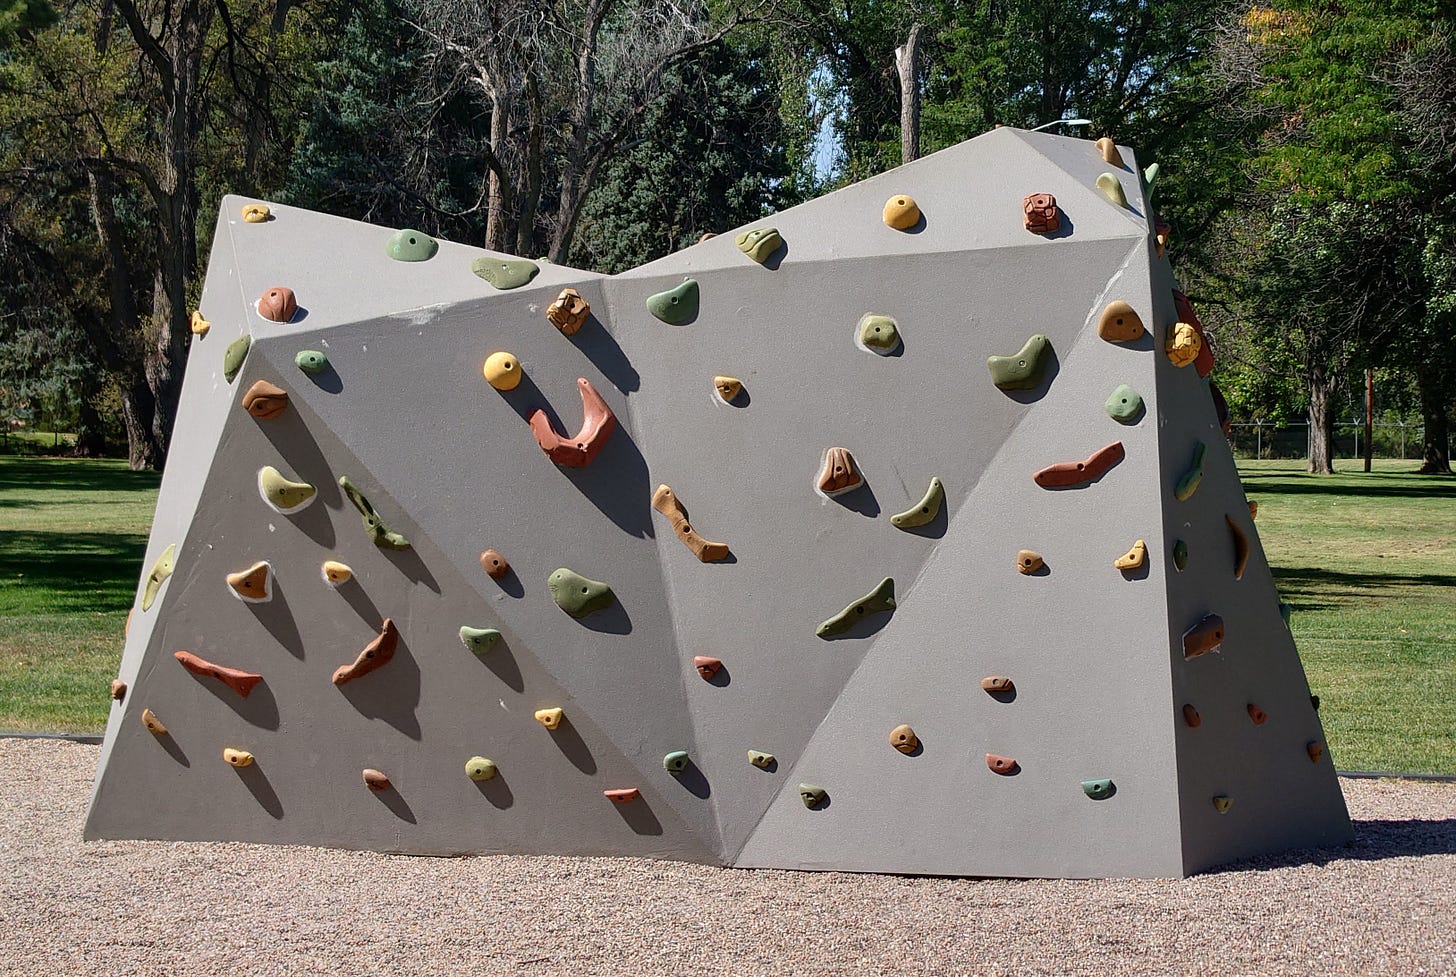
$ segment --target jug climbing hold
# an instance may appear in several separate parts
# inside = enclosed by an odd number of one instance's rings
[[[1255,704],[1249,703],[1246,707],[1249,716],[1254,725],[1259,726],[1263,725],[1267,720],[1267,715],[1265,711]]]
[[[1125,458],[1125,449],[1119,440],[1100,449],[1083,461],[1056,463],[1034,473],[1033,478],[1036,484],[1045,488],[1073,487],[1096,481],[1115,465]]]
[[[494,549],[487,549],[480,555],[480,564],[489,577],[499,580],[509,575],[511,566],[504,556]]]
[[[664,484],[658,487],[651,498],[651,506],[668,519],[676,536],[702,562],[714,562],[726,558],[730,552],[728,544],[706,540],[693,529],[678,498],[668,485]]]
[[[1242,529],[1231,516],[1226,515],[1226,521],[1229,528],[1234,550],[1234,573],[1235,579],[1241,579],[1246,569],[1250,554],[1250,545],[1246,535]]]
[[[581,618],[610,606],[615,600],[615,595],[610,586],[605,583],[589,579],[564,566],[555,570],[548,578],[548,584],[553,598],[560,608],[574,618]]]
[[[119,702],[124,699],[127,689],[127,684],[119,679],[114,679],[110,685],[109,693],[111,698]]]
[[[1201,716],[1198,710],[1190,703],[1182,705],[1182,712],[1186,725],[1191,728],[1197,728],[1201,726]]]
[[[777,229],[771,227],[755,229],[739,233],[734,239],[738,249],[757,263],[764,264],[783,244],[783,240]]]
[[[852,455],[847,449],[840,447],[831,447],[826,452],[824,463],[817,484],[818,490],[826,496],[833,497],[852,491],[860,487],[864,481],[862,476],[858,470]]]
[[[166,727],[156,716],[150,708],[143,708],[140,718],[143,724],[150,732],[157,736],[167,735],[168,731]]]
[[[1115,174],[1108,172],[1104,172],[1097,177],[1095,182],[1097,186],[1109,200],[1124,208],[1129,206],[1126,196],[1121,183]]]
[[[255,418],[264,419],[275,417],[285,410],[289,400],[288,395],[284,390],[265,380],[259,379],[244,394],[241,402],[244,409]]]
[[[721,660],[710,656],[694,656],[693,660],[695,669],[705,681],[709,681],[716,677],[723,667]]]
[[[436,255],[439,247],[438,242],[432,237],[414,229],[402,229],[395,232],[387,241],[386,252],[389,257],[401,262],[419,262],[428,260]]]
[[[530,260],[487,256],[481,256],[472,261],[471,272],[499,290],[508,290],[520,287],[530,282],[539,271],[539,266]]]
[[[668,324],[681,325],[692,321],[697,315],[699,303],[699,287],[696,279],[688,278],[675,287],[649,296],[646,302],[647,310],[655,317]]]
[[[1081,786],[1087,796],[1094,800],[1103,800],[1115,794],[1115,785],[1111,779],[1096,779],[1082,782]]]
[[[890,521],[895,528],[906,529],[921,527],[933,521],[938,515],[944,501],[944,489],[939,477],[932,477],[927,490],[919,503],[903,512],[892,515]]]
[[[189,325],[191,333],[200,337],[204,336],[210,331],[211,323],[203,317],[200,310],[195,310],[191,313]]]
[[[364,528],[376,546],[383,549],[401,550],[410,548],[410,542],[402,535],[388,529],[361,491],[345,476],[340,476],[339,483],[341,489],[360,513]]]
[[[1220,647],[1224,636],[1224,622],[1218,614],[1209,614],[1183,634],[1183,649],[1185,659],[1197,658]]]
[[[1186,568],[1188,561],[1188,547],[1186,541],[1179,539],[1175,541],[1172,552],[1175,569],[1181,572]]]
[[[1158,163],[1154,162],[1146,167],[1143,172],[1143,178],[1147,188],[1147,199],[1151,203],[1156,189],[1160,168]]]
[[[1060,216],[1055,196],[1048,193],[1035,193],[1025,197],[1023,201],[1024,223],[1026,230],[1039,234],[1054,233],[1060,229]]]
[[[284,477],[277,469],[270,466],[265,466],[258,471],[257,482],[260,496],[270,507],[283,514],[294,514],[307,507],[316,498],[317,492],[315,487],[309,483],[292,481]]]
[[[468,759],[465,765],[465,771],[470,780],[477,782],[483,782],[493,779],[497,773],[497,766],[493,761],[485,757],[476,755]]]
[[[1029,575],[1034,573],[1045,565],[1043,557],[1035,551],[1023,549],[1017,552],[1016,563],[1019,573]]]
[[[548,321],[564,334],[570,336],[578,332],[585,323],[590,313],[590,305],[575,288],[564,288],[547,308],[545,313]]]
[[[236,767],[246,767],[252,765],[255,759],[252,753],[244,750],[233,748],[226,748],[222,751],[223,759],[230,765]]]
[[[665,754],[662,761],[664,769],[671,773],[681,773],[687,769],[689,762],[689,752],[679,750]]]
[[[827,798],[827,792],[823,787],[806,783],[799,783],[798,788],[799,795],[805,807],[809,809],[814,809],[823,803]]]
[[[743,390],[742,381],[735,377],[727,376],[714,376],[713,381],[714,388],[718,397],[725,403],[730,403],[740,396]]]
[[[266,205],[259,203],[248,203],[241,208],[241,218],[248,223],[259,223],[269,221],[271,214],[270,208]]]
[[[862,598],[848,606],[838,614],[820,624],[816,630],[816,635],[821,638],[827,638],[847,632],[858,621],[867,616],[878,613],[892,613],[896,607],[893,578],[885,577],[876,588]]]
[[[1191,325],[1179,321],[1169,331],[1165,346],[1166,354],[1175,367],[1185,367],[1194,362],[1202,345],[1197,333]]]
[[[503,391],[513,390],[519,385],[522,373],[518,360],[509,353],[501,351],[489,355],[483,364],[483,373],[486,380],[493,388]]]
[[[533,715],[537,722],[548,730],[554,730],[558,728],[564,717],[563,710],[559,707],[553,707],[536,710]]]
[[[747,758],[751,765],[761,769],[767,769],[775,764],[776,760],[774,754],[753,750],[747,750]]]
[[[903,754],[910,755],[916,752],[920,745],[919,739],[911,726],[907,724],[902,724],[889,731],[889,742],[894,748]]]
[[[1310,760],[1314,763],[1318,763],[1324,754],[1324,745],[1318,741],[1311,741],[1306,744],[1306,750]]]
[[[582,402],[583,416],[582,424],[575,436],[568,438],[560,436],[555,432],[545,411],[538,409],[529,414],[528,423],[537,443],[554,463],[568,467],[585,467],[600,453],[617,424],[615,415],[602,397],[586,378],[578,378],[577,382]]]
[[[1216,363],[1202,324],[1188,296],[1177,289],[1173,289],[1172,294],[1178,321],[1191,326],[1198,339],[1197,351],[1194,361],[1195,369],[1200,377],[1207,378]]]
[[[261,675],[234,668],[217,665],[185,650],[174,651],[174,657],[185,669],[193,674],[218,680],[244,698],[264,679]]]
[[[1113,138],[1105,136],[1097,140],[1095,144],[1104,162],[1121,167],[1126,167]]]
[[[1015,688],[1013,679],[1003,676],[988,676],[981,680],[980,687],[990,695],[1006,695],[1012,693]]]
[[[1199,441],[1194,450],[1194,456],[1189,468],[1180,477],[1174,487],[1175,498],[1180,501],[1185,501],[1192,496],[1199,486],[1204,473],[1204,463],[1206,455],[1206,443]]]
[[[630,788],[608,789],[603,791],[603,795],[614,803],[621,804],[625,804],[635,800],[640,796],[639,788],[632,787]]]
[[[1141,318],[1128,302],[1116,300],[1109,303],[1100,314],[1098,324],[1098,335],[1103,339],[1110,342],[1127,342],[1137,340],[1144,334],[1145,328]]]
[[[349,566],[341,562],[332,560],[323,562],[321,570],[324,581],[332,587],[336,588],[352,579],[353,571]]]
[[[376,769],[367,768],[362,771],[363,781],[369,790],[377,793],[389,790],[392,786],[390,779],[382,772]]]
[[[1124,572],[1133,571],[1143,568],[1147,559],[1147,548],[1144,540],[1138,539],[1129,551],[1114,561],[1115,568]]]
[[[1104,406],[1107,414],[1114,420],[1124,424],[1135,423],[1143,409],[1143,402],[1141,396],[1132,388],[1125,383],[1115,388],[1106,401]]]
[[[1044,334],[1033,334],[1017,353],[1007,356],[994,355],[987,358],[988,370],[995,386],[1004,391],[1034,389],[1041,381],[1051,344]]]
[[[478,655],[489,651],[502,636],[499,630],[491,628],[477,628],[463,625],[459,630],[459,637],[464,646]]]
[[[296,354],[294,360],[296,367],[307,374],[313,375],[321,373],[328,369],[329,363],[327,357],[323,352],[316,350],[302,350]]]
[[[397,648],[399,633],[391,618],[385,618],[382,622],[378,636],[370,641],[351,664],[339,667],[332,675],[332,682],[336,685],[343,685],[385,665],[392,659]]]
[[[290,323],[298,312],[296,296],[290,287],[276,286],[265,291],[258,299],[256,305],[257,312],[262,318],[279,323]]]
[[[987,753],[984,758],[988,768],[991,772],[1004,776],[1009,776],[1017,772],[1019,766],[1018,761],[1014,758]]]
[[[266,561],[258,561],[247,569],[226,575],[226,582],[237,598],[250,603],[262,603],[271,599],[271,565]]]
[[[228,383],[232,383],[240,371],[251,345],[251,335],[243,335],[236,339],[226,347],[223,358],[223,370],[225,379]]]
[[[884,223],[892,229],[901,230],[908,230],[914,227],[921,219],[921,213],[915,200],[907,195],[901,195],[891,196],[884,205],[882,216]]]
[[[1233,799],[1226,795],[1217,795],[1212,798],[1212,803],[1214,807],[1219,814],[1226,814],[1231,807]]]
[[[150,609],[162,585],[175,570],[176,543],[169,545],[158,557],[148,574],[142,596],[141,607],[144,612]]]
[[[870,351],[882,356],[892,354],[901,344],[896,322],[892,317],[875,314],[867,314],[862,317],[857,326],[857,340],[860,345]]]

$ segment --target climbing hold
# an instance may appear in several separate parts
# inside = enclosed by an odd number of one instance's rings
[[[687,769],[689,762],[689,756],[688,751],[671,751],[663,756],[663,766],[668,772],[675,773],[680,773]]]
[[[892,612],[896,609],[893,578],[885,577],[875,589],[859,600],[851,604],[838,614],[820,624],[816,630],[816,635],[822,638],[827,638],[847,632],[861,618],[870,614]]]
[[[362,775],[365,785],[372,791],[377,793],[389,790],[392,785],[390,779],[381,771],[371,768],[367,768],[362,771]]]
[[[1248,509],[1251,520],[1256,520],[1258,513],[1258,502],[1255,500],[1247,500]]]
[[[506,391],[514,389],[520,382],[522,374],[519,363],[515,357],[506,352],[500,351],[489,355],[483,364],[483,373],[489,384],[497,390]]]
[[[1005,776],[1010,776],[1018,770],[1018,761],[1013,758],[987,753],[984,758],[988,767],[993,773]]]
[[[1175,569],[1181,572],[1186,568],[1188,561],[1188,549],[1187,544],[1182,538],[1175,541],[1172,552]]]
[[[1324,745],[1318,741],[1309,741],[1306,746],[1307,755],[1313,763],[1318,763],[1324,754]]]
[[[563,566],[555,570],[547,580],[553,598],[560,608],[574,618],[581,618],[610,606],[616,598],[610,586],[605,583],[589,579]]]
[[[1245,571],[1250,554],[1250,547],[1246,534],[1230,515],[1226,515],[1226,519],[1234,546],[1234,573],[1235,579],[1241,579]]]
[[[244,394],[241,402],[244,409],[255,418],[264,419],[275,417],[287,407],[289,398],[286,392],[272,383],[259,379]]]
[[[1141,337],[1145,330],[1140,316],[1126,301],[1116,300],[1109,303],[1100,315],[1098,325],[1098,336],[1110,342],[1126,342],[1135,340]]]
[[[651,499],[652,507],[668,519],[676,535],[697,557],[702,562],[712,562],[721,560],[729,556],[729,547],[727,543],[714,542],[704,539],[691,526],[680,502],[669,486],[662,484],[654,493]]]
[[[1212,798],[1212,804],[1219,814],[1225,814],[1230,808],[1233,801],[1231,797],[1224,795],[1217,795]]]
[[[987,358],[987,366],[994,384],[1001,390],[1018,390],[1033,389],[1040,383],[1051,346],[1047,336],[1040,334],[1033,334],[1018,353],[1007,356],[992,356]]]
[[[266,290],[256,302],[257,312],[262,318],[281,323],[288,323],[296,316],[298,307],[294,292],[289,287],[277,286]]]
[[[1177,367],[1185,367],[1195,361],[1202,344],[1197,333],[1191,325],[1179,321],[1170,329],[1165,347],[1168,358]]]
[[[1191,325],[1198,340],[1198,344],[1194,361],[1195,369],[1200,377],[1206,378],[1214,367],[1215,361],[1201,322],[1187,295],[1174,288],[1172,294],[1179,323]]]
[[[534,262],[524,259],[502,258],[481,255],[472,262],[471,269],[475,275],[500,290],[507,290],[520,287],[530,282],[539,271],[539,266]]]
[[[241,369],[251,344],[251,335],[243,335],[229,344],[224,353],[223,362],[223,370],[225,379],[228,383],[232,383]]]
[[[1096,177],[1096,185],[1112,202],[1124,208],[1129,207],[1122,185],[1114,173],[1105,172]]]
[[[1140,569],[1146,564],[1147,554],[1146,542],[1139,538],[1128,552],[1114,561],[1114,565],[1118,570],[1126,572]]]
[[[322,565],[322,577],[326,583],[335,588],[349,581],[353,575],[352,569],[344,563],[336,561],[325,561]]]
[[[712,680],[719,673],[723,666],[721,660],[708,656],[695,656],[693,660],[695,667],[699,674],[705,681]]]
[[[227,585],[239,599],[251,603],[263,603],[271,599],[271,565],[266,561],[259,561],[245,570],[226,575]]]
[[[1023,574],[1033,574],[1044,566],[1044,559],[1040,554],[1034,551],[1024,549],[1017,552],[1016,562],[1018,571]]]
[[[1292,612],[1292,605],[1280,599],[1279,604],[1279,610],[1282,620],[1286,627],[1290,627],[1290,620]]]
[[[222,753],[224,760],[233,767],[246,767],[252,765],[254,761],[254,755],[247,751],[233,748],[225,748]]]
[[[383,666],[391,660],[395,653],[398,642],[398,631],[391,618],[385,618],[380,627],[380,633],[366,645],[352,664],[338,667],[332,675],[333,684],[342,685]]]
[[[510,564],[496,549],[487,549],[480,555],[480,564],[489,577],[497,580],[506,577],[510,572]]]
[[[1122,383],[1110,395],[1104,405],[1106,411],[1109,416],[1120,423],[1128,424],[1136,421],[1143,409],[1143,402],[1141,397],[1132,387]]]
[[[1014,683],[1011,678],[1002,676],[989,676],[981,680],[980,687],[990,695],[1008,695],[1014,691]]]
[[[1224,623],[1218,614],[1208,614],[1197,624],[1187,630],[1183,636],[1184,659],[1192,659],[1219,648],[1224,637]]]
[[[637,799],[640,795],[638,788],[632,787],[631,788],[609,789],[603,791],[604,796],[615,803],[620,804],[625,804]]]
[[[907,230],[914,227],[921,220],[921,213],[915,200],[907,195],[897,195],[889,198],[884,206],[882,214],[884,223],[893,229],[900,230]]]
[[[317,492],[314,486],[305,482],[296,482],[286,479],[277,469],[270,466],[265,466],[258,471],[257,482],[260,496],[271,507],[282,514],[293,514],[307,507],[316,497]]]
[[[910,755],[916,752],[920,745],[918,738],[912,727],[907,724],[902,724],[889,731],[889,742],[895,749],[904,754]]]
[[[902,529],[916,528],[928,524],[937,517],[944,501],[944,489],[939,477],[932,477],[927,490],[919,503],[903,512],[892,515],[890,520],[893,526]]]
[[[241,209],[241,215],[243,220],[248,223],[258,223],[268,221],[271,213],[268,205],[257,203],[245,204]]]
[[[574,335],[585,324],[590,312],[590,306],[575,288],[564,288],[548,308],[545,313],[548,320],[565,335]]]
[[[495,777],[497,773],[497,766],[493,761],[485,757],[479,755],[470,757],[465,766],[465,772],[472,781],[481,782],[487,781]]]
[[[1056,463],[1034,473],[1033,478],[1037,485],[1046,488],[1072,487],[1089,483],[1101,478],[1106,472],[1125,457],[1125,449],[1119,440],[1096,451],[1084,461]]]
[[[882,356],[891,354],[901,345],[896,322],[892,317],[876,314],[865,314],[857,325],[857,340],[859,344],[870,351]]]
[[[534,718],[548,730],[556,730],[564,718],[563,710],[558,707],[539,709],[534,712]]]
[[[1087,796],[1094,800],[1103,800],[1115,794],[1115,786],[1111,779],[1097,779],[1082,782],[1081,786]]]
[[[141,715],[141,721],[148,730],[155,735],[159,736],[166,735],[168,731],[164,724],[155,715],[150,708],[143,708]]]
[[[188,651],[180,650],[173,653],[176,660],[187,670],[195,675],[214,678],[226,685],[241,697],[246,698],[249,694],[263,679],[262,675],[233,668],[221,666],[206,660]]]
[[[1175,485],[1174,492],[1175,498],[1180,501],[1185,501],[1192,496],[1199,486],[1203,475],[1203,467],[1206,454],[1206,444],[1200,440],[1195,448],[1193,460],[1189,468],[1180,477]]]
[[[1217,384],[1209,380],[1209,390],[1215,409],[1217,421],[1221,429],[1226,436],[1230,434],[1231,426],[1231,419],[1228,403]]]
[[[190,331],[199,337],[204,336],[210,331],[211,325],[209,321],[202,316],[200,310],[195,310],[191,313],[190,320]]]
[[[1263,725],[1267,720],[1267,715],[1264,710],[1255,704],[1249,703],[1246,707],[1249,716],[1254,725],[1259,726]]]
[[[149,572],[143,592],[141,607],[144,612],[151,607],[163,582],[173,573],[175,567],[176,543],[169,545],[159,556]]]
[[[714,387],[718,397],[726,403],[730,403],[742,393],[743,387],[742,381],[735,377],[725,376],[714,376],[713,381]]]
[[[327,357],[323,352],[316,350],[304,350],[297,353],[294,360],[296,366],[302,371],[308,374],[317,374],[326,370],[329,365]]]
[[[697,316],[699,301],[699,287],[696,280],[688,278],[674,288],[651,295],[646,301],[646,307],[653,316],[668,324],[681,325],[693,320]]]
[[[1055,196],[1047,193],[1037,193],[1026,196],[1023,201],[1024,225],[1027,230],[1039,234],[1053,233],[1060,229],[1060,218]]]
[[[761,769],[766,769],[774,765],[776,759],[773,754],[754,750],[747,750],[747,756],[750,764]]]
[[[1125,164],[1121,157],[1114,140],[1108,136],[1104,136],[1095,142],[1104,162],[1124,168]]]
[[[371,539],[377,547],[394,550],[408,549],[411,545],[406,538],[397,532],[390,531],[362,493],[346,476],[340,476],[339,483],[345,494],[360,513],[363,524]]]
[[[1159,258],[1164,257],[1171,235],[1171,226],[1160,218],[1155,216],[1155,245],[1156,253]]]
[[[823,803],[827,798],[827,791],[822,787],[813,784],[799,783],[798,788],[799,795],[806,808],[813,809]]]
[[[1311,708],[1317,712],[1320,707],[1321,701],[1319,696],[1312,694],[1310,697]]]
[[[387,255],[396,260],[406,262],[418,262],[428,260],[436,255],[439,247],[438,242],[427,234],[411,229],[402,229],[395,232],[388,240],[386,250]]]
[[[756,229],[740,233],[735,238],[735,243],[742,252],[757,263],[763,264],[783,245],[783,240],[777,229],[771,227]]]
[[[1182,712],[1186,725],[1191,728],[1198,728],[1201,724],[1201,716],[1197,709],[1190,703],[1182,705]]]
[[[833,497],[852,491],[860,487],[864,481],[856,466],[853,456],[847,449],[839,447],[830,447],[826,453],[823,467],[817,483],[818,490],[826,496]]]
[[[492,628],[476,628],[468,626],[462,626],[459,630],[459,636],[462,643],[469,649],[478,655],[489,651],[502,636],[500,631]]]
[[[583,467],[589,464],[600,452],[618,423],[615,415],[602,397],[585,377],[577,379],[583,407],[583,422],[576,435],[570,438],[562,437],[555,432],[544,410],[536,409],[528,416],[528,424],[538,444],[553,462],[568,467]]]
[[[124,699],[127,689],[126,683],[119,679],[114,679],[110,685],[110,696],[113,700],[120,701]]]
[[[1147,187],[1147,198],[1151,204],[1156,187],[1160,168],[1158,163],[1154,162],[1144,169],[1143,173],[1144,181]]]

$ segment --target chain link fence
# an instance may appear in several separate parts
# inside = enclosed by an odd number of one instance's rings
[[[1257,421],[1232,423],[1229,438],[1235,454],[1240,457],[1264,459],[1296,459],[1309,457],[1309,424],[1303,423],[1277,425]],[[1373,424],[1373,456],[1377,458],[1419,460],[1422,456],[1424,428],[1420,423],[1387,423]],[[1332,448],[1334,459],[1363,459],[1365,446],[1365,425],[1363,421],[1336,424]]]

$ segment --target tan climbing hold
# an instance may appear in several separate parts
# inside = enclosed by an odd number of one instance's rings
[[[1231,797],[1224,795],[1217,795],[1212,798],[1212,803],[1214,807],[1219,814],[1226,814],[1231,807],[1233,801]]]
[[[165,735],[169,732],[166,727],[149,708],[143,708],[141,715],[141,721],[148,730],[155,735],[160,736]]]
[[[510,564],[503,555],[494,549],[486,549],[480,556],[479,561],[484,571],[493,579],[502,579],[510,573]]]
[[[1182,712],[1185,722],[1189,728],[1198,728],[1201,724],[1201,716],[1198,710],[1190,703],[1183,705]]]
[[[492,354],[484,361],[483,374],[488,383],[497,390],[506,391],[514,389],[520,382],[522,374],[519,362],[511,353],[501,351]]]
[[[205,335],[210,331],[211,325],[209,321],[202,316],[200,310],[195,310],[191,313],[189,326],[192,333],[200,337]]]
[[[1145,328],[1141,318],[1128,302],[1116,300],[1108,304],[1099,317],[1098,332],[1099,337],[1110,342],[1126,342],[1136,340],[1144,334]]]
[[[1128,552],[1114,561],[1114,566],[1119,570],[1124,572],[1138,570],[1145,566],[1147,559],[1147,548],[1144,540],[1138,539]]]
[[[271,597],[271,565],[266,561],[259,561],[245,570],[226,575],[227,583],[235,595],[246,602],[259,603],[268,601]]]
[[[267,205],[259,203],[248,203],[241,208],[241,215],[243,220],[248,223],[259,223],[268,221],[271,214],[270,209]]]
[[[290,287],[276,286],[265,291],[257,301],[256,308],[261,318],[280,323],[290,323],[299,311],[295,294]]]
[[[260,379],[251,386],[242,398],[242,407],[255,418],[265,419],[277,416],[288,406],[289,398],[287,392],[268,381]]]
[[[174,657],[185,669],[196,675],[213,678],[228,686],[241,697],[245,698],[264,679],[260,674],[218,665],[188,651],[180,650],[173,653]]]
[[[725,403],[733,401],[742,393],[743,387],[742,381],[735,377],[725,376],[714,376],[713,383],[717,394]]]
[[[1324,755],[1324,746],[1321,742],[1317,741],[1311,741],[1306,744],[1306,750],[1311,762],[1318,763]]]
[[[634,787],[629,788],[609,789],[603,791],[604,796],[613,802],[619,804],[625,804],[637,799],[640,795],[639,789]]]
[[[1234,550],[1234,573],[1235,579],[1241,579],[1246,569],[1250,554],[1250,545],[1246,534],[1231,516],[1226,515],[1226,521],[1229,528]]]
[[[1016,562],[1018,571],[1023,574],[1033,574],[1044,566],[1044,559],[1040,554],[1034,551],[1024,549],[1017,552]]]
[[[1267,715],[1265,711],[1255,704],[1249,703],[1246,707],[1249,716],[1254,725],[1261,726],[1267,721]]]
[[[1183,647],[1185,659],[1197,658],[1220,647],[1224,637],[1224,623],[1220,615],[1210,613],[1183,634]]]
[[[548,320],[565,335],[573,335],[581,329],[590,314],[590,305],[575,288],[564,288],[548,308],[545,313]]]
[[[362,771],[362,775],[365,785],[372,791],[377,793],[389,790],[392,785],[390,779],[381,771],[371,768],[367,768]]]
[[[1112,137],[1104,136],[1096,141],[1096,146],[1099,151],[1104,162],[1121,167],[1126,166]]]
[[[1168,358],[1177,367],[1185,367],[1191,364],[1197,359],[1201,344],[1197,331],[1189,323],[1178,322],[1170,330],[1165,347]]]
[[[321,570],[324,581],[333,587],[337,587],[351,580],[354,572],[348,565],[338,561],[330,561],[323,562]]]
[[[863,478],[856,466],[853,456],[848,450],[841,447],[830,447],[826,453],[823,468],[817,483],[818,490],[827,496],[833,497],[855,490],[863,484]]]
[[[144,612],[150,609],[162,585],[175,570],[176,543],[168,545],[156,560],[148,574],[141,601],[141,608]]]
[[[341,686],[384,665],[391,660],[397,648],[398,640],[398,631],[391,618],[385,618],[381,625],[379,635],[367,644],[351,664],[339,667],[332,675],[333,684]]]
[[[1014,683],[1009,677],[999,676],[989,676],[981,680],[980,687],[988,693],[995,695],[1008,694],[1014,690]]]
[[[882,215],[884,223],[893,229],[906,230],[913,228],[921,219],[921,213],[915,200],[907,195],[896,195],[889,198],[884,206]]]
[[[127,684],[118,678],[113,680],[110,685],[110,696],[113,700],[120,701],[124,699],[127,689]]]
[[[249,752],[244,750],[233,748],[225,748],[222,753],[224,759],[229,765],[240,768],[249,766],[254,763],[254,756]]]
[[[762,769],[767,769],[771,767],[775,764],[776,760],[775,756],[770,753],[750,749],[746,751],[748,760],[752,766]]]
[[[558,707],[536,710],[533,717],[548,730],[556,730],[564,718],[563,708]]]
[[[706,540],[693,529],[678,498],[668,485],[662,484],[654,493],[651,499],[652,507],[668,519],[675,534],[701,562],[716,562],[729,556],[729,544]]]
[[[1257,518],[1259,507],[1259,503],[1255,500],[1248,500],[1247,504],[1249,513],[1251,519],[1256,520]]]
[[[890,731],[889,742],[894,748],[903,754],[910,755],[914,753],[919,749],[920,743],[916,734],[911,726],[907,724],[901,724]]]
[[[720,659],[708,656],[695,656],[693,660],[694,666],[700,675],[705,681],[709,681],[716,677],[721,670],[723,665]]]

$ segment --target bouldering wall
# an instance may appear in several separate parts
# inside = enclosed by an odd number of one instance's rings
[[[612,278],[255,201],[224,200],[188,367],[182,410],[140,583],[86,830],[87,837],[250,840],[400,851],[646,855],[731,865],[1004,876],[1178,876],[1250,854],[1348,839],[1350,822],[1206,379],[1212,361],[1189,303],[1175,292],[1146,177],[1128,148],[1005,128]]]

